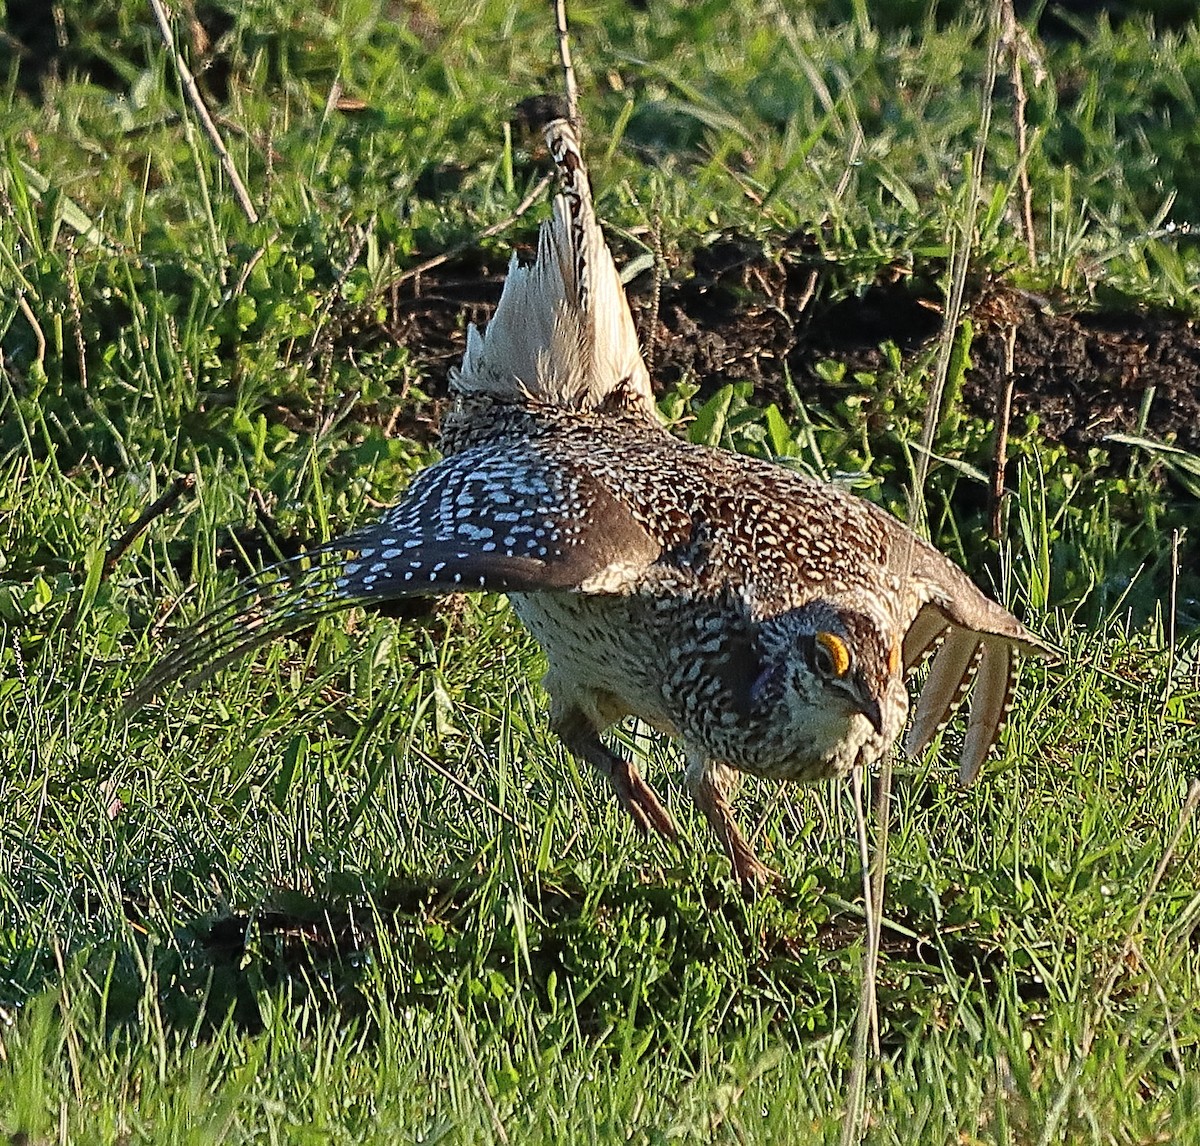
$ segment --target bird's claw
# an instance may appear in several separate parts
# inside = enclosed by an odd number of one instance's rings
[[[629,814],[640,830],[647,834],[656,833],[673,843],[678,841],[679,833],[676,824],[668,811],[662,805],[653,789],[644,781],[633,764],[627,761],[622,761],[612,772],[612,784],[621,805]]]

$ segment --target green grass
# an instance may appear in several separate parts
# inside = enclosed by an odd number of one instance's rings
[[[318,538],[370,515],[426,460],[440,379],[385,333],[395,272],[510,216],[541,168],[503,129],[512,104],[555,76],[553,27],[541,4],[245,6],[222,43],[233,72],[220,123],[264,218],[253,226],[237,210],[139,5],[64,5],[69,28],[121,78],[116,92],[68,75],[33,97],[10,82],[0,114],[0,615],[0,1133],[13,1142],[838,1141],[846,1100],[864,935],[861,882],[848,789],[789,790],[747,782],[738,811],[787,884],[778,897],[743,905],[682,791],[677,755],[648,736],[635,742],[685,830],[678,853],[642,840],[545,729],[539,654],[500,601],[473,602],[404,624],[373,615],[341,617],[124,721],[119,703],[181,622],[223,599],[253,552],[256,490],[280,539]],[[951,748],[896,769],[880,999],[883,1051],[868,1084],[871,1142],[1194,1141],[1200,1098],[1197,857],[1192,823],[1172,842],[1200,754],[1196,601],[1167,601],[1171,528],[1199,522],[1196,500],[1143,458],[1117,472],[1104,455],[1078,460],[1021,427],[1009,541],[991,549],[972,505],[989,426],[953,416],[941,426],[929,489],[932,528],[947,551],[1000,571],[1013,599],[1066,651],[1061,667],[1028,666],[1003,749],[970,792],[954,787]],[[658,219],[672,266],[718,234],[813,233],[849,293],[896,261],[940,275],[964,216],[986,51],[981,24],[959,19],[872,23],[861,5],[651,4],[603,1],[571,14],[600,208],[626,258],[644,250],[643,227]],[[1010,210],[1016,146],[1006,104],[994,107],[971,267],[1025,288],[1198,312],[1197,251],[1187,235],[1157,235],[1163,203],[1184,223],[1200,214],[1192,125],[1200,67],[1197,27],[1162,33],[1145,17],[1039,45],[1054,82],[1029,81],[1038,257],[1031,264]],[[896,357],[892,373],[859,381],[888,395],[889,421],[869,426],[854,404],[769,414],[740,390],[699,405],[682,389],[663,404],[694,435],[823,471],[862,471],[865,493],[902,508],[932,363]],[[198,482],[106,573],[108,549],[178,471]],[[489,266],[532,235],[532,217],[484,244]],[[366,110],[326,110],[335,78]]]

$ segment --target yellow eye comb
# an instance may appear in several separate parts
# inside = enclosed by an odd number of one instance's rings
[[[839,677],[844,676],[850,665],[850,655],[849,650],[845,642],[835,634],[827,632],[816,633],[816,640],[829,654],[834,674]]]

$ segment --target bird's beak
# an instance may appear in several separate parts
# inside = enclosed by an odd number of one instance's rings
[[[877,699],[871,698],[861,705],[860,710],[870,723],[877,735],[883,735],[883,719],[881,707]]]
[[[868,720],[877,735],[883,735],[883,716],[880,701],[871,692],[863,680],[855,680],[856,687],[853,691],[853,696],[859,710]]]

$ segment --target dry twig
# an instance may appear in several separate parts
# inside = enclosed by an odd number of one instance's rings
[[[570,52],[569,33],[566,10],[566,0],[554,0],[554,6],[560,58],[563,74],[565,96],[567,102],[568,118],[579,135],[581,127],[578,109],[578,94],[575,75]]]
[[[153,521],[167,512],[184,493],[194,488],[196,479],[194,474],[185,474],[175,478],[171,486],[143,511],[132,525],[110,548],[105,557],[101,577],[106,578],[110,575],[121,558]]]
[[[1021,221],[1031,267],[1036,263],[1036,249],[1032,205],[1032,191],[1028,172],[1029,146],[1027,123],[1027,95],[1024,80],[1023,64],[1028,63],[1034,71],[1034,83],[1040,83],[1045,76],[1045,69],[1028,34],[1018,23],[1012,0],[1000,0],[1000,18],[1002,22],[1001,44],[1008,57],[1009,71],[1014,94],[1013,113],[1018,155],[1017,172],[1021,198]]]
[[[241,209],[251,223],[256,223],[259,217],[244,184],[212,118],[207,109],[192,73],[177,46],[171,26],[169,15],[161,0],[148,0],[157,22],[162,39],[181,81],[185,94],[195,113],[219,160],[221,167],[229,181]]]
[[[1002,532],[1003,516],[1004,484],[1014,388],[1014,366],[1017,326],[1015,320],[1008,328],[1006,340],[1004,374],[997,397],[996,422],[996,436],[993,453],[992,487],[990,493],[990,530],[992,538],[999,541]]]

